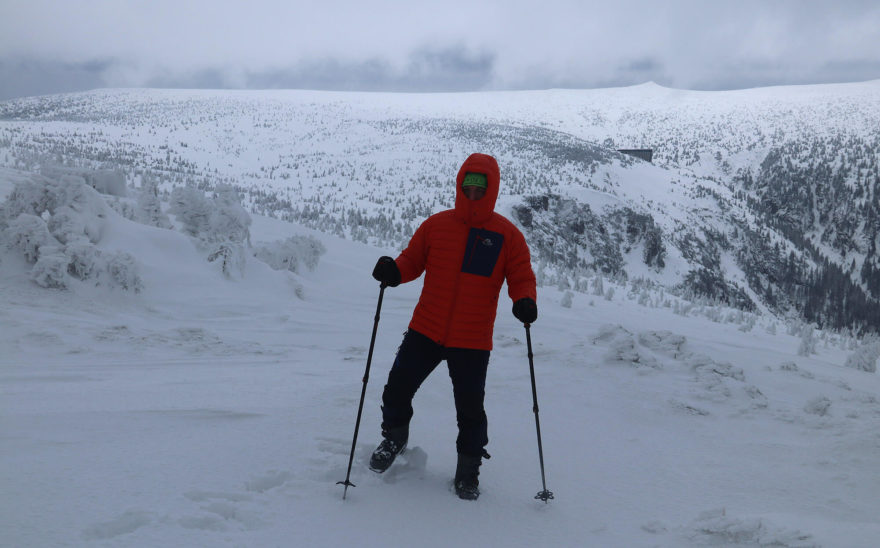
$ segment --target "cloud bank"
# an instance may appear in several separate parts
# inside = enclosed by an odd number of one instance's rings
[[[583,88],[629,85],[650,81],[672,87],[715,90],[775,85],[880,79],[880,5],[876,2],[753,1],[735,2],[589,2],[565,0],[464,2],[459,0],[431,3],[325,1],[316,6],[311,3],[265,1],[248,3],[195,0],[187,2],[85,0],[74,2],[5,0],[0,7],[0,98],[103,87],[282,88],[420,92],[512,89]]]

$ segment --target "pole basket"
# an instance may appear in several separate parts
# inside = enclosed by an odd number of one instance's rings
[[[356,487],[356,485],[352,483],[348,480],[343,480],[345,481],[341,481],[337,482],[337,485],[344,485],[345,487],[343,496],[343,500],[347,499],[346,498],[347,492],[348,487]],[[551,497],[552,499],[552,495],[551,493]]]
[[[544,501],[546,504],[550,500],[554,499],[554,494],[548,490],[544,490],[537,493],[534,498],[538,500]]]

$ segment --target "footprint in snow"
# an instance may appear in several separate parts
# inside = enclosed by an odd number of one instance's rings
[[[291,473],[284,471],[270,471],[262,475],[252,478],[246,482],[245,487],[247,491],[251,492],[262,493],[281,486],[288,482],[293,477]]]
[[[85,540],[105,540],[131,533],[142,527],[152,523],[152,514],[148,512],[142,511],[130,510],[115,518],[109,521],[94,524],[86,528],[82,535]]]
[[[778,526],[760,517],[744,517],[740,518],[728,515],[725,509],[706,511],[690,524],[690,530],[686,535],[690,540],[702,544],[717,546],[775,546],[789,548],[815,548],[820,546],[812,541],[812,535]]]
[[[184,494],[186,498],[194,502],[202,502],[214,500],[222,500],[230,502],[240,502],[252,500],[252,496],[246,494],[209,491],[191,491]]]
[[[237,529],[253,530],[265,527],[266,523],[253,513],[243,510],[231,502],[220,500],[216,500],[200,507],[202,514],[193,516],[184,516],[177,521],[183,528],[210,531],[225,531],[231,526]],[[245,498],[238,497],[238,500],[250,500]]]
[[[399,480],[414,477],[423,478],[427,469],[427,465],[428,455],[424,450],[417,446],[407,449],[397,457],[391,467],[381,475],[382,480],[388,483],[393,483]]]

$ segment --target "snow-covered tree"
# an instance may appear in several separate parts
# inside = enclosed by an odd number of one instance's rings
[[[137,272],[137,263],[133,256],[121,252],[104,254],[95,245],[100,239],[109,210],[104,198],[78,176],[62,173],[59,181],[43,176],[33,176],[30,180],[17,184],[0,208],[0,225],[6,248],[19,250],[27,262],[34,263],[29,274],[31,280],[42,287],[64,289],[74,278],[81,281],[92,280],[98,283],[138,292],[144,286]]]
[[[220,184],[216,187],[213,202],[214,207],[211,213],[209,224],[210,233],[206,236],[208,240],[227,241],[241,244],[250,241],[250,227],[252,220],[250,216],[242,206],[237,192],[233,186]]]
[[[60,244],[51,234],[45,221],[40,217],[27,213],[21,213],[13,220],[9,222],[4,234],[7,247],[19,250],[28,262],[35,263],[39,258],[41,248],[48,246],[55,248]]]
[[[574,295],[572,291],[566,291],[564,294],[560,304],[565,308],[572,308],[572,302]]]
[[[105,278],[109,281],[110,285],[117,286],[125,290],[132,291],[136,293],[143,289],[143,282],[140,276],[138,263],[133,256],[125,252],[118,251],[104,255],[104,265]]]
[[[598,296],[603,296],[605,291],[604,286],[603,278],[601,274],[598,274],[593,282],[593,295]]]
[[[184,232],[206,243],[215,243],[230,242],[241,244],[250,240],[249,228],[252,221],[248,213],[241,205],[240,200],[234,188],[228,185],[218,185],[215,196],[209,200],[201,190],[190,187],[178,187],[173,190],[171,196],[171,211],[183,225]]]
[[[0,210],[0,228],[23,213],[46,218],[56,215],[60,208],[69,208],[62,213],[66,216],[79,216],[83,232],[91,241],[96,242],[100,236],[100,229],[108,213],[108,206],[102,197],[92,188],[84,183],[81,177],[64,176],[60,181],[41,176],[35,175],[27,181],[17,183]],[[67,224],[59,219],[57,224],[62,227]]]
[[[209,262],[216,262],[220,265],[221,271],[228,279],[234,276],[243,276],[246,262],[243,246],[228,241],[218,243],[214,245],[213,250],[209,254],[207,258]]]
[[[97,272],[104,267],[100,259],[100,252],[94,245],[84,238],[82,238],[69,243],[65,247],[64,252],[68,260],[67,271],[71,276],[81,280],[86,280],[95,276]]]
[[[40,171],[41,175],[56,180],[78,180],[102,194],[120,197],[128,196],[124,172],[117,169],[99,169],[75,168],[58,165],[43,165]]]
[[[67,289],[67,270],[69,261],[66,255],[57,248],[53,248],[51,252],[45,253],[41,253],[39,258],[34,265],[30,272],[30,279],[43,288]]]
[[[254,256],[276,270],[288,270],[295,273],[300,273],[304,267],[311,271],[317,266],[319,259],[326,251],[324,245],[317,239],[311,236],[295,235],[284,240],[264,244],[256,245],[254,249]]]
[[[137,217],[139,221],[150,226],[168,229],[172,227],[170,220],[162,210],[158,189],[158,181],[152,176],[147,173],[142,176],[140,192],[137,202]]]
[[[816,348],[817,342],[814,333],[814,327],[810,324],[808,324],[803,326],[801,333],[801,338],[798,350],[798,355],[803,356],[808,356],[816,353]]]
[[[880,356],[880,338],[873,336],[868,336],[863,342],[846,360],[845,366],[867,372],[876,372],[877,361]]]
[[[181,230],[192,237],[198,237],[208,231],[212,206],[202,191],[191,187],[175,187],[171,194],[169,211],[175,215],[182,225]]]
[[[217,262],[225,276],[243,275],[246,256],[244,246],[250,242],[250,231],[251,217],[242,206],[236,190],[231,185],[217,185],[214,196],[208,199],[202,191],[189,187],[176,187],[171,195],[171,211],[183,225],[183,231],[197,240],[200,247],[208,253],[207,257],[210,262]]]

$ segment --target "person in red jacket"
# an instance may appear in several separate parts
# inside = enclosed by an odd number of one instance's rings
[[[379,259],[373,271],[373,278],[390,287],[415,280],[425,273],[424,285],[407,332],[400,346],[383,392],[382,442],[372,455],[369,467],[376,472],[384,472],[404,449],[408,440],[413,398],[420,385],[442,360],[446,360],[453,387],[459,433],[456,442],[458,457],[454,486],[459,497],[472,500],[478,497],[478,469],[487,453],[487,419],[484,408],[485,383],[500,289],[506,279],[514,316],[527,325],[537,319],[535,276],[531,267],[529,249],[521,232],[507,219],[494,211],[500,183],[500,174],[496,159],[486,154],[471,154],[462,165],[456,178],[455,208],[432,215],[419,226],[405,250],[395,259],[386,256]]]

